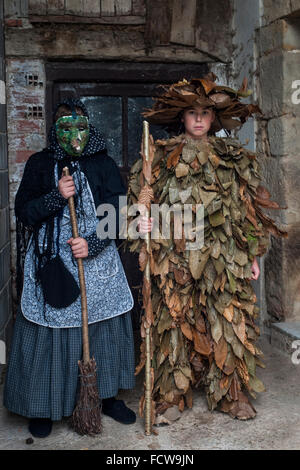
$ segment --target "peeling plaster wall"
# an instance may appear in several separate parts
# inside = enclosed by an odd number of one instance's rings
[[[257,70],[256,53],[256,30],[260,25],[260,0],[234,0],[233,5],[232,28],[232,39],[233,49],[232,60],[226,64],[215,64],[211,66],[211,70],[219,77],[222,82],[226,83],[234,88],[239,88],[245,76],[248,81],[248,88],[253,90],[253,94],[247,99],[242,101],[255,103],[257,100],[257,95],[255,86]],[[260,310],[260,315],[259,319],[262,332],[268,333],[266,322],[268,318],[265,296],[264,257],[258,259],[261,273],[258,281],[251,281],[256,294],[258,303]],[[249,119],[237,133],[238,137],[244,146],[256,152],[256,139],[255,137],[257,128],[260,124],[254,119]]]
[[[253,94],[245,102],[250,102],[254,103],[258,100],[255,88],[256,70],[256,36],[255,32],[260,24],[260,0],[234,0],[233,31],[233,45],[234,49],[232,67],[232,76],[231,78],[233,87],[239,87],[246,76],[249,89],[253,90]],[[260,309],[260,315],[259,320],[262,333],[269,333],[265,323],[268,317],[265,294],[264,256],[258,259],[260,271],[260,275],[258,281],[251,281],[257,297],[257,302]],[[244,125],[238,133],[239,138],[242,143],[247,143],[244,145],[253,151],[256,151],[256,140],[255,135],[257,128],[260,124],[256,120],[251,118]],[[260,157],[258,154],[258,159],[260,162]]]
[[[210,68],[230,86],[239,87],[244,77],[248,77],[248,85],[253,91],[250,101],[259,104],[264,115],[248,121],[238,133],[241,142],[248,142],[247,146],[257,154],[263,173],[263,184],[270,192],[273,199],[283,207],[288,206],[288,210],[266,211],[282,228],[290,231],[289,239],[284,240],[271,236],[271,246],[269,252],[259,260],[261,274],[258,282],[252,282],[257,295],[260,308],[260,325],[263,332],[269,334],[271,321],[300,321],[300,277],[299,272],[300,240],[300,182],[300,167],[299,163],[300,139],[297,133],[300,123],[299,117],[300,107],[300,0],[283,1],[259,0],[234,0],[232,21],[233,41],[232,61],[211,64]]]
[[[96,61],[144,62],[157,63],[201,63],[219,64],[222,70],[227,70],[231,59],[231,0],[216,3],[180,0],[91,0],[83,2],[78,0],[4,0],[5,14],[6,64],[8,115],[8,135],[9,157],[11,226],[12,246],[14,247],[15,223],[13,210],[15,195],[28,156],[46,146],[45,123],[45,97],[46,87],[45,64],[48,60],[71,61],[81,60]],[[13,273],[15,264],[15,253],[13,248],[12,259]]]
[[[11,59],[7,59],[7,105],[8,127],[9,168],[10,182],[10,205],[11,237],[12,247],[15,248],[15,228],[14,205],[15,195],[21,180],[25,164],[29,156],[45,147],[46,142],[44,112],[45,108],[45,91],[46,79],[44,73],[44,66],[40,60]],[[13,272],[15,275],[16,254],[15,249],[12,249],[12,266]]]
[[[299,66],[300,50],[300,1],[296,0],[287,2],[279,1],[275,3],[268,0],[263,0],[262,22],[261,27],[257,32],[258,74],[257,86],[259,101],[264,117],[260,124],[257,140],[257,147],[263,156],[262,163],[267,186],[276,201],[287,210],[269,211],[269,215],[283,228],[289,231],[288,239],[281,239],[271,236],[271,248],[265,256],[265,287],[268,322],[281,321],[300,321],[300,280],[299,269],[300,247],[299,241],[300,237],[300,165],[299,161],[300,143],[298,131],[300,123],[300,70]]]
[[[249,101],[258,102],[264,114],[264,118],[251,119],[244,125],[238,136],[242,142],[257,153],[263,168],[265,185],[279,204],[289,203],[289,210],[270,214],[277,222],[292,225],[295,239],[287,243],[272,237],[271,251],[260,260],[261,275],[259,282],[253,282],[261,312],[261,325],[267,333],[269,320],[297,317],[300,300],[296,293],[299,283],[297,273],[287,280],[289,267],[296,272],[295,247],[298,238],[299,208],[297,184],[299,141],[296,137],[296,130],[299,126],[299,108],[291,102],[291,86],[297,80],[296,69],[299,59],[299,22],[300,0],[279,1],[263,0],[228,0],[221,2],[170,0],[125,0],[92,0],[88,2],[51,0],[5,0],[8,118],[8,129],[11,212],[13,208],[14,196],[26,161],[29,155],[45,146],[45,94],[46,88],[45,63],[49,60],[135,61],[153,63],[206,63],[222,82],[234,87],[239,87],[244,77],[248,77],[248,85],[254,91]],[[14,218],[11,217],[12,229],[14,234]]]
[[[77,60],[107,60],[158,63],[194,63],[205,62],[222,82],[234,87],[239,87],[244,77],[248,77],[248,85],[254,91],[249,101],[259,103],[264,115],[256,120],[250,119],[238,134],[240,140],[257,153],[264,172],[264,184],[270,191],[273,198],[282,206],[289,205],[286,211],[269,211],[276,222],[290,228],[292,234],[287,241],[271,237],[271,249],[260,261],[261,276],[259,282],[253,282],[260,308],[262,330],[267,333],[270,321],[300,319],[299,235],[300,227],[299,187],[300,175],[299,160],[300,142],[297,133],[300,122],[300,91],[299,61],[300,47],[300,0],[228,0],[220,2],[188,0],[90,0],[85,2],[64,0],[4,0],[5,13],[7,80],[7,94],[11,227],[14,238],[13,206],[15,193],[28,156],[45,146],[45,95],[46,87],[45,64],[48,60],[72,61]]]

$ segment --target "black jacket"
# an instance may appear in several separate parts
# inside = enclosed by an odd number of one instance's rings
[[[54,173],[54,168],[57,160],[58,166],[58,175],[62,175],[62,170],[70,161],[70,157],[67,156],[58,160],[55,159],[55,155],[50,149],[44,149],[43,151],[33,154],[28,160],[25,166],[23,177],[15,199],[15,212],[17,220],[21,222],[25,227],[29,227],[35,231],[40,227],[41,223],[49,221],[55,217],[63,207],[67,204],[67,200],[61,196],[55,184]],[[112,158],[108,156],[106,150],[102,150],[92,155],[77,157],[82,171],[86,176],[90,186],[96,208],[102,203],[108,203],[113,204],[116,209],[118,215],[119,203],[118,199],[120,195],[126,195],[126,189],[122,180],[118,167]],[[104,240],[105,243],[97,238],[96,231],[93,235],[86,238],[89,245],[89,254],[95,256],[106,246],[109,241]],[[71,175],[73,171],[69,165]]]

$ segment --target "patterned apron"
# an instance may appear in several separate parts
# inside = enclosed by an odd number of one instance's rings
[[[89,324],[108,319],[122,314],[132,309],[134,302],[114,239],[110,243],[97,257],[83,259],[86,286]],[[81,306],[80,295],[72,304],[65,308],[58,309],[44,303],[43,295],[40,285],[36,286],[36,281],[34,259],[34,248],[33,239],[31,239],[25,258],[24,271],[24,279],[21,303],[21,307],[23,314],[28,320],[41,325],[53,328],[81,327]],[[98,221],[93,197],[86,177],[80,170],[78,162],[73,163],[77,170],[72,174],[76,188],[76,194],[81,185],[82,206],[84,210],[84,216],[78,219],[79,234],[84,238],[96,231]],[[72,232],[68,204],[63,208],[63,213],[60,223],[59,246],[59,254],[67,269],[71,272],[79,286],[77,264],[67,240],[72,237]],[[44,224],[39,231],[39,241],[41,249],[45,231]],[[56,240],[58,227],[55,223],[54,232],[54,240]],[[55,174],[57,185],[58,183],[57,164]],[[55,258],[56,253],[52,253]]]

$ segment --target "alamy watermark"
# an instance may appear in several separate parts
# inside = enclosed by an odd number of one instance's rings
[[[142,216],[149,215],[153,220],[153,227],[150,233],[150,237],[155,240],[163,239],[168,240],[172,238],[179,240],[185,238],[186,241],[185,250],[200,250],[204,245],[204,204],[184,204],[176,203],[172,205],[164,204],[151,204],[150,213],[148,214],[146,205],[138,203],[127,207],[127,196],[119,196],[119,208],[118,215],[115,206],[111,204],[100,204],[97,209],[97,216],[101,217],[96,229],[99,239],[115,239],[117,235],[117,216],[118,218],[119,231],[118,235],[119,239],[127,239],[136,240],[140,238],[144,239],[146,235],[140,232],[138,225]],[[128,225],[128,217],[133,218]],[[170,232],[173,228],[173,233]]]
[[[291,358],[293,364],[298,365],[300,364],[300,340],[294,340],[292,344],[292,349],[296,349],[295,350],[292,355]]]
[[[4,341],[2,340],[0,340],[0,365],[6,364],[6,346]]]
[[[292,83],[292,88],[297,90],[292,93],[291,100],[293,104],[300,104],[300,80],[294,80]]]

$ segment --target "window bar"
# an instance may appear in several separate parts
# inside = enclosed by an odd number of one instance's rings
[[[123,95],[122,100],[122,139],[123,161],[123,169],[128,172],[128,118],[128,97]]]

